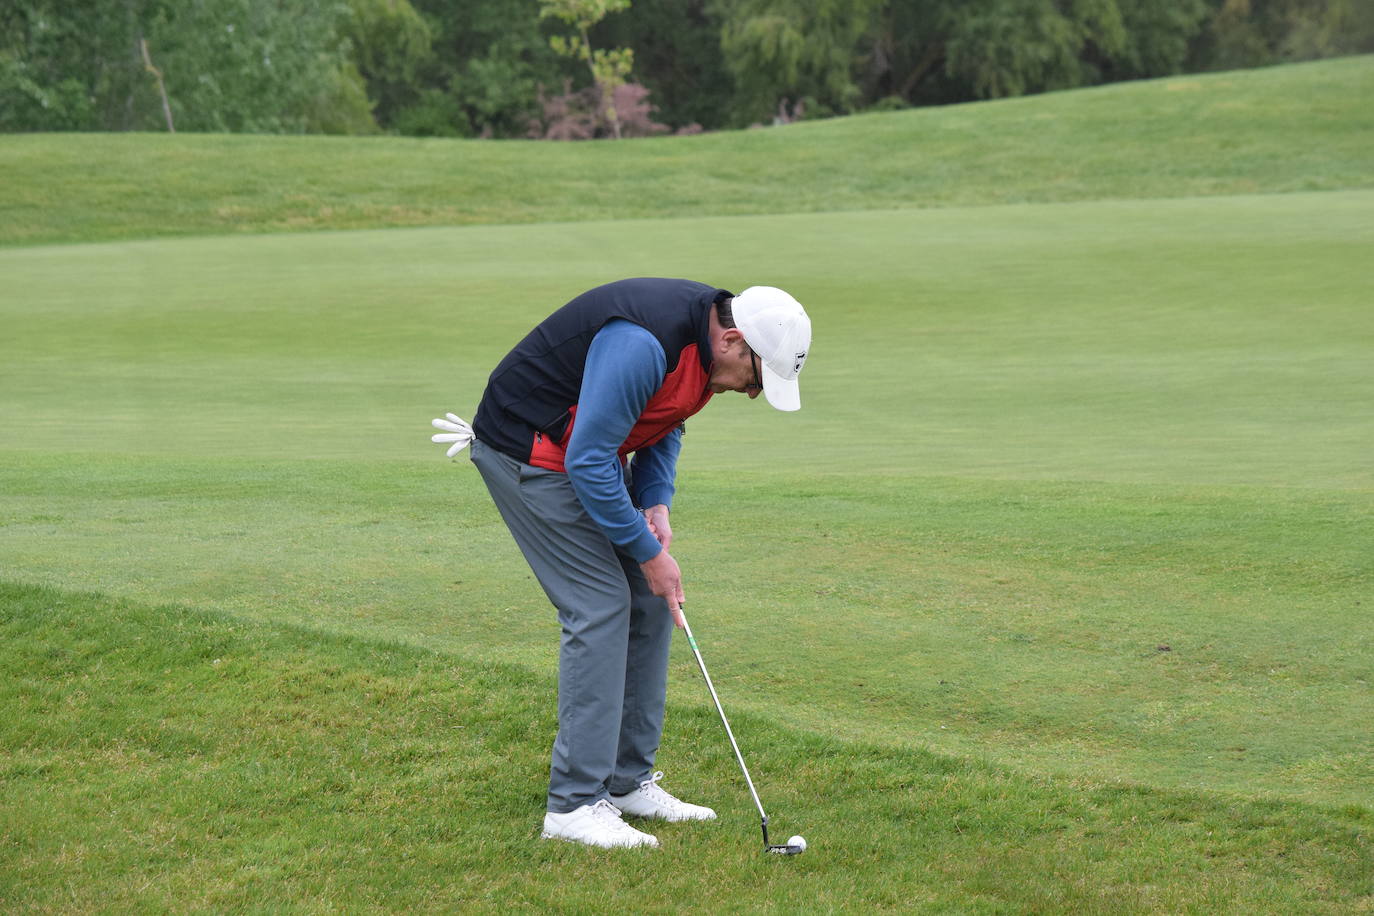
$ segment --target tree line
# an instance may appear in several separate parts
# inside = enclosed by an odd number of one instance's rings
[[[112,131],[151,130],[574,139],[720,129],[850,113],[1004,97],[1127,80],[1374,52],[1374,3],[1369,0],[637,0],[186,0],[0,0],[0,131]]]

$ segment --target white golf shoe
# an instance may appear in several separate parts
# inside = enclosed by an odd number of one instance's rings
[[[659,845],[656,837],[638,830],[622,821],[620,810],[602,798],[592,805],[585,805],[567,813],[546,813],[542,833],[543,839],[558,839],[605,848],[646,846],[655,847]]]
[[[625,814],[639,817],[660,819],[669,821],[714,820],[717,814],[711,808],[682,802],[658,785],[664,774],[660,770],[641,783],[637,789],[624,796],[611,795],[612,803]]]

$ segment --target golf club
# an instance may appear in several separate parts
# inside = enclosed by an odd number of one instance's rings
[[[760,814],[764,847],[767,852],[782,855],[797,855],[806,849],[806,841],[800,836],[791,837],[787,844],[769,844],[768,819],[760,800],[741,752],[705,665],[683,609],[681,616],[683,629],[729,739],[753,800]]]

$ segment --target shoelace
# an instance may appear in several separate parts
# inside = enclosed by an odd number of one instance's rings
[[[617,831],[621,831],[632,828],[621,819],[622,812],[607,800],[601,799],[592,806],[590,813],[602,825]]]
[[[688,806],[683,802],[672,795],[658,785],[664,776],[663,771],[657,771],[648,779],[640,783],[640,790],[656,804],[678,811],[685,810]]]

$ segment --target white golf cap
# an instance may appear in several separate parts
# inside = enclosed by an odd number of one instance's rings
[[[811,342],[811,323],[804,309],[791,295],[780,289],[762,286],[753,286],[734,297],[731,307],[735,324],[760,360],[764,394],[769,403],[778,410],[794,411],[800,408],[798,376],[804,364]]]

